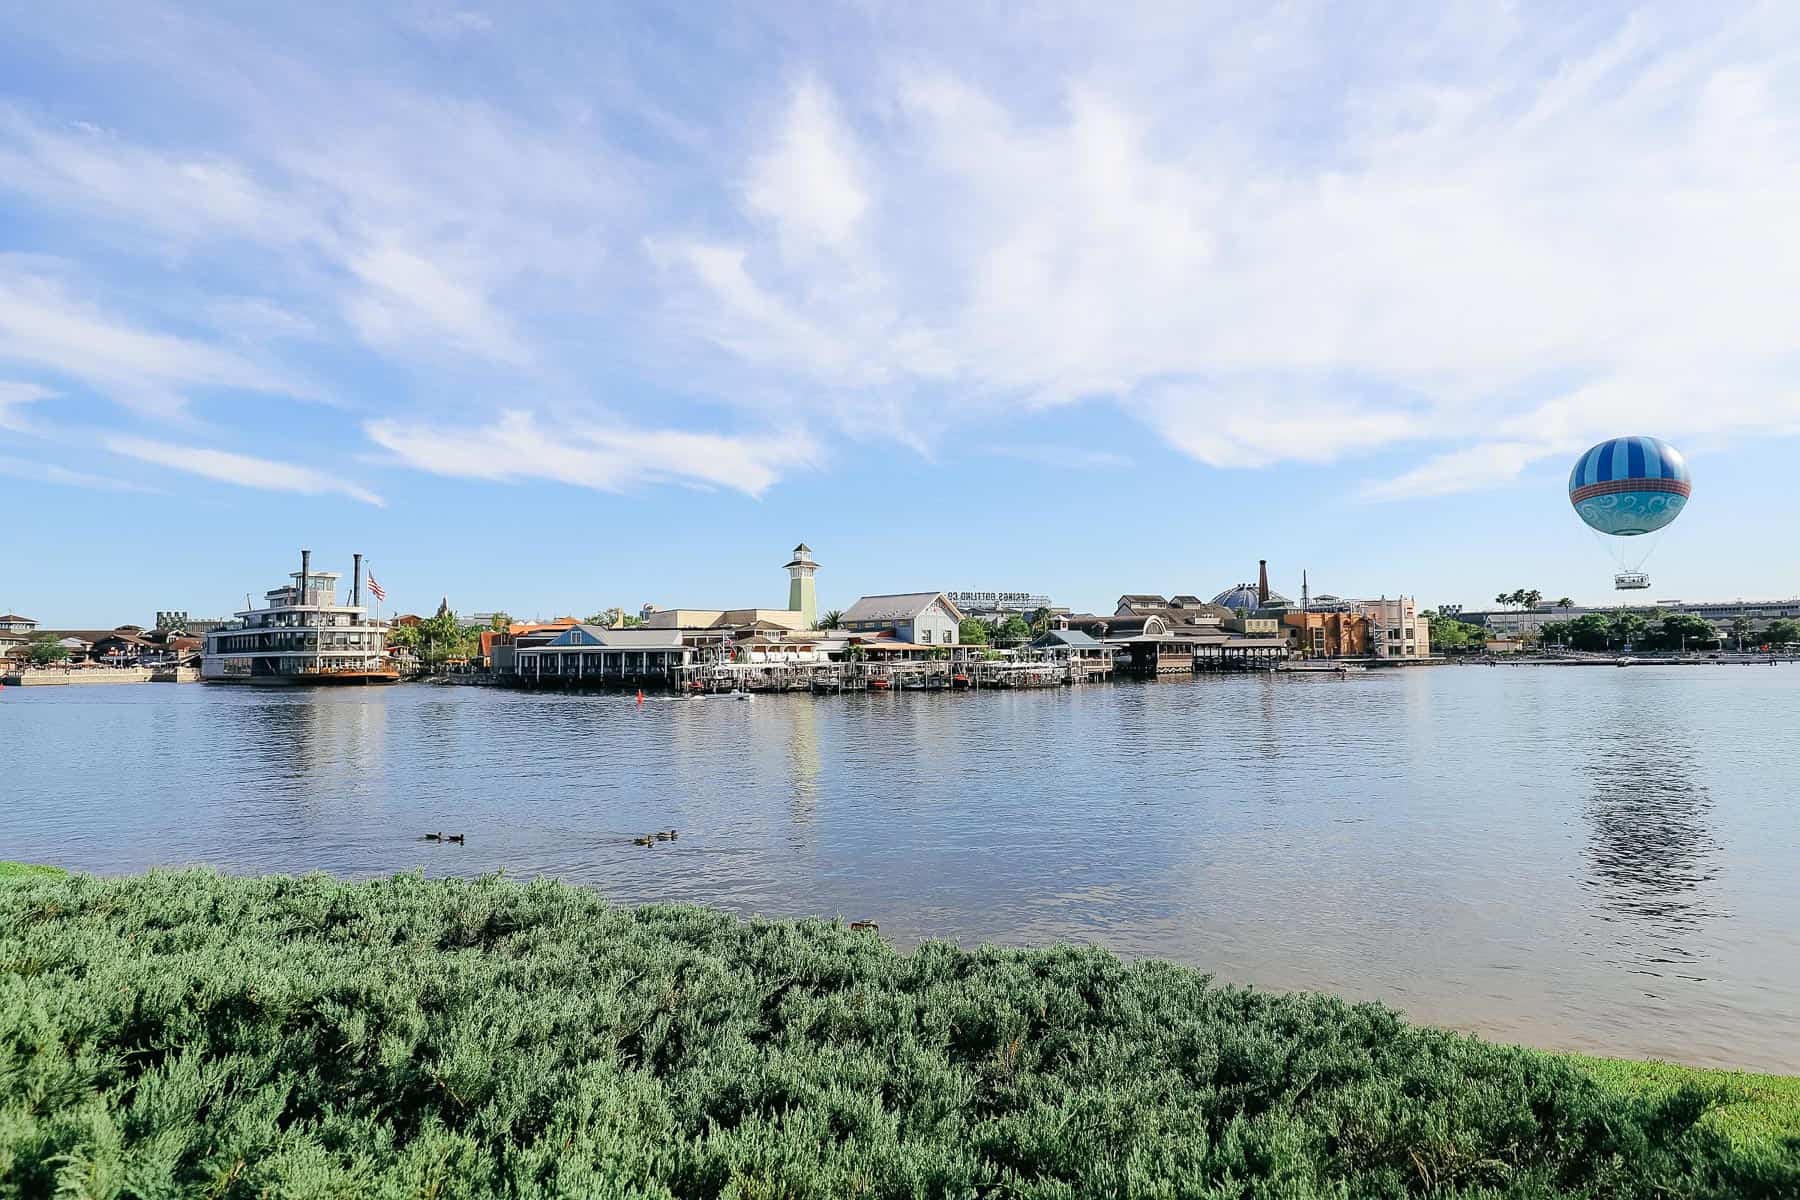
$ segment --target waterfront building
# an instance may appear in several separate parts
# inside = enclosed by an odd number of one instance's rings
[[[1066,628],[1052,628],[1030,642],[1030,649],[1043,653],[1053,661],[1066,663],[1088,674],[1111,672],[1114,654],[1112,649],[1083,631]]]
[[[1115,607],[1115,615],[1139,617],[1152,616],[1160,617],[1166,624],[1220,627],[1234,614],[1230,609],[1206,602],[1191,594],[1178,594],[1167,599],[1157,594],[1128,594],[1120,597]]]
[[[959,625],[964,615],[944,591],[863,596],[843,614],[841,624],[845,631],[856,633],[871,633],[889,636],[900,642],[914,644],[928,648],[958,644],[960,637]]]
[[[355,555],[349,604],[337,603],[337,572],[312,571],[310,550],[301,551],[301,569],[289,576],[295,581],[265,592],[265,606],[243,609],[231,624],[206,634],[201,676],[205,681],[279,685],[322,683],[389,683],[397,681],[398,673],[386,660],[387,625],[366,619],[361,599],[361,554]]]
[[[796,547],[788,563],[783,566],[789,577],[789,607],[784,609],[751,607],[718,609],[710,608],[663,608],[650,603],[640,609],[641,627],[656,630],[713,631],[738,631],[759,628],[772,628],[794,631],[813,630],[817,624],[815,573],[819,566],[808,547],[803,543]]]
[[[1297,612],[1286,613],[1282,618],[1290,643],[1297,650],[1312,658],[1364,657],[1369,655],[1369,621],[1363,614],[1335,608],[1310,608]]]
[[[809,630],[817,627],[817,605],[815,576],[819,565],[813,558],[809,547],[802,543],[793,550],[793,557],[786,565],[790,578],[788,610],[800,613],[801,623],[796,627]]]
[[[225,618],[193,618],[184,610],[158,610],[155,615],[153,629],[162,632],[171,632],[196,637],[200,637],[229,623]]]
[[[1350,611],[1367,618],[1368,624],[1368,643],[1373,656],[1378,659],[1423,659],[1430,658],[1429,619],[1420,615],[1415,597],[1385,598],[1350,602]]]
[[[7,614],[0,617],[0,657],[4,657],[16,649],[22,648],[32,641],[38,625],[37,620],[16,614]]]
[[[1688,602],[1670,599],[1646,605],[1573,606],[1563,607],[1543,605],[1536,608],[1509,610],[1458,610],[1460,620],[1483,627],[1492,635],[1505,638],[1533,635],[1546,623],[1570,621],[1593,612],[1610,616],[1627,613],[1649,618],[1659,615],[1691,614],[1713,622],[1729,637],[1731,624],[1740,619],[1750,621],[1750,633],[1758,632],[1773,621],[1781,619],[1800,619],[1800,598]],[[1439,611],[1448,616],[1453,606],[1440,606]]]
[[[1236,584],[1222,591],[1214,597],[1212,603],[1235,612],[1252,612],[1273,607],[1285,609],[1293,606],[1291,601],[1270,588],[1268,577],[1267,559],[1259,561],[1259,570],[1257,582]]]
[[[526,685],[594,686],[673,682],[680,670],[695,663],[695,650],[685,642],[680,630],[636,629],[611,629],[593,625],[580,624],[553,634],[526,635],[513,650],[513,671]]]
[[[994,623],[1013,615],[1030,616],[1042,610],[1056,616],[1068,613],[1068,608],[1055,606],[1047,595],[1027,592],[973,590],[946,592],[950,601],[967,617],[975,617]]]

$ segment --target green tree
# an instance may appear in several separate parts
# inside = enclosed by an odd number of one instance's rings
[[[826,612],[819,617],[818,628],[825,630],[834,630],[842,628],[843,618],[843,611],[833,609]]]
[[[1046,607],[1040,607],[1033,612],[1030,622],[1030,627],[1033,635],[1041,635],[1049,630],[1052,618],[1050,610]]]
[[[962,644],[986,646],[989,641],[989,626],[985,621],[975,617],[965,617],[959,623],[958,639]]]
[[[994,644],[1001,646],[1018,646],[1030,640],[1032,636],[1031,625],[1020,615],[1015,613],[1010,615],[994,631]]]
[[[1609,622],[1609,643],[1612,648],[1624,649],[1637,646],[1642,643],[1649,628],[1648,622],[1639,614],[1628,612],[1619,612]]]
[[[1531,589],[1520,592],[1522,606],[1529,609],[1536,609],[1540,604],[1543,598],[1543,593],[1537,589]]]
[[[33,665],[44,666],[68,660],[70,651],[60,641],[53,637],[46,635],[38,638],[29,643],[26,656]]]
[[[417,653],[422,661],[428,664],[439,664],[451,658],[466,657],[471,651],[475,643],[476,630],[465,628],[454,612],[445,608],[433,616],[422,620],[417,627],[418,641]]]
[[[1743,652],[1745,639],[1751,636],[1754,628],[1752,620],[1748,616],[1739,615],[1731,620],[1730,625],[1731,634],[1735,638],[1738,651]]]
[[[1773,646],[1785,646],[1800,642],[1800,623],[1791,618],[1780,618],[1771,622],[1764,630],[1762,640],[1766,644]]]
[[[1566,610],[1573,606],[1573,599],[1567,596],[1564,596],[1555,601],[1554,607]]]
[[[1576,649],[1587,651],[1604,651],[1611,646],[1613,633],[1611,620],[1602,613],[1588,613],[1568,623],[1565,636],[1566,644]]]
[[[1567,621],[1550,621],[1542,624],[1539,628],[1539,632],[1542,643],[1546,645],[1559,646],[1569,645],[1570,630],[1572,623]]]
[[[1452,618],[1440,616],[1429,616],[1431,641],[1434,649],[1445,653],[1465,652],[1482,647],[1486,639],[1486,630],[1479,626]]]
[[[1689,613],[1666,614],[1653,632],[1656,645],[1665,650],[1697,649],[1707,647],[1719,640],[1719,631],[1712,623],[1697,615]]]
[[[512,616],[504,612],[497,612],[490,618],[489,628],[494,631],[506,631],[513,622]]]

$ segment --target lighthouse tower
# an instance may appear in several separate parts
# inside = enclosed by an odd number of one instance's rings
[[[800,612],[803,619],[802,627],[806,629],[816,628],[817,622],[816,586],[814,577],[819,565],[813,558],[809,547],[802,543],[794,549],[792,559],[786,566],[790,576],[790,586],[788,610]]]

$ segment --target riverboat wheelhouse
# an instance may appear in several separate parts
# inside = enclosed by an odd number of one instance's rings
[[[267,591],[264,606],[237,612],[233,623],[207,633],[200,677],[208,682],[279,686],[311,684],[381,684],[398,682],[399,675],[386,656],[387,624],[367,619],[361,601],[361,554],[356,555],[349,604],[337,604],[338,573],[311,570],[310,551],[301,551],[301,569],[290,576],[295,582]]]

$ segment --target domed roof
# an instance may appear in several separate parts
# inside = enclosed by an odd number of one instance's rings
[[[1253,583],[1240,583],[1214,596],[1212,603],[1233,610],[1241,609],[1254,610],[1264,606],[1259,599],[1257,585]],[[1268,605],[1287,605],[1291,603],[1288,599],[1271,589],[1268,600]]]

